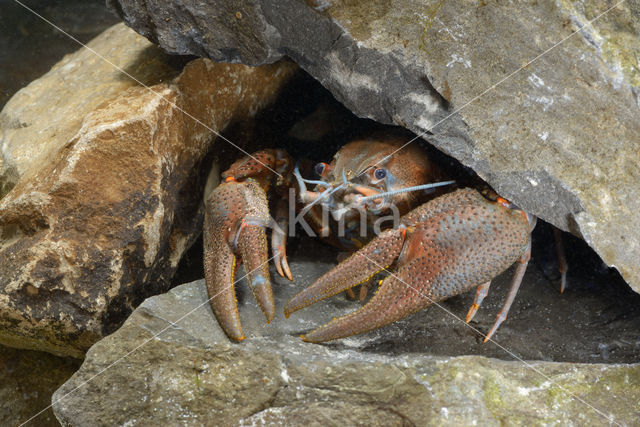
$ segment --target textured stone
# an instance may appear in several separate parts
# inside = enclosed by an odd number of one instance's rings
[[[119,24],[112,27],[88,44],[88,49],[81,49],[74,53],[67,55],[42,77],[35,80],[15,94],[0,113],[0,134],[2,138],[0,148],[0,199],[27,173],[34,174],[78,132],[86,115],[101,105],[110,101],[126,90],[140,84],[122,73],[116,66],[125,71],[142,83],[150,85],[175,77],[180,71],[179,62],[155,47],[145,39],[123,25]],[[106,58],[110,63],[98,57],[96,53]]]
[[[41,91],[45,100],[70,98],[75,88],[82,88],[73,102],[82,105],[84,99],[93,109],[71,113],[72,104],[64,104],[63,113],[69,115],[67,124],[57,124],[65,141],[61,146],[59,141],[43,148],[44,157],[18,167],[20,179],[0,201],[0,343],[13,347],[42,350],[56,354],[81,357],[90,345],[119,326],[136,305],[146,297],[166,290],[182,254],[200,232],[202,220],[201,204],[209,154],[217,133],[233,121],[247,120],[272,100],[296,68],[291,62],[256,68],[238,65],[216,64],[204,58],[190,62],[177,77],[147,88],[129,83],[117,84],[109,80],[102,90],[85,89],[97,83],[104,65],[93,67],[100,59],[77,54],[54,68],[53,75],[44,77],[55,84],[42,85],[35,83],[16,96],[24,100]],[[27,157],[41,149],[36,138],[34,148],[21,149],[32,142],[30,136],[40,129],[48,136],[49,117],[42,113],[37,121],[31,116],[42,109],[25,107],[25,116],[13,111],[25,103],[9,101],[3,117],[30,117],[26,133],[12,135],[11,145]],[[135,43],[128,59],[120,58],[120,62],[138,75],[163,80],[155,71],[170,69],[157,64],[161,55],[146,53],[156,48],[145,43]],[[131,40],[131,32],[118,25],[94,42],[94,48],[106,52],[115,51]],[[60,112],[48,105],[54,118]],[[77,83],[86,78],[90,83]]]
[[[281,313],[267,326],[243,279],[237,286],[240,293],[240,313],[248,338],[240,344],[230,343],[215,320],[208,303],[204,281],[200,280],[144,301],[119,330],[92,346],[80,370],[52,396],[55,415],[63,425],[185,424],[190,425],[332,425],[339,421],[340,425],[447,425],[560,424],[601,425],[607,421],[598,410],[622,425],[633,425],[640,415],[640,364],[581,364],[537,361],[525,363],[477,356],[440,357],[431,355],[429,346],[437,341],[464,341],[467,353],[495,347],[472,341],[474,333],[458,319],[451,321],[457,328],[444,328],[439,317],[452,317],[435,308],[381,330],[326,345],[306,344],[297,336],[333,316],[352,311],[354,303],[340,296],[310,307],[286,320]],[[326,268],[314,250],[313,260],[291,263],[296,283],[306,283]],[[519,332],[530,334],[509,340],[499,339],[505,347],[517,343],[530,355],[539,344],[531,338],[533,329],[548,330],[543,326],[525,322]],[[276,301],[279,308],[298,289],[295,285],[276,279]],[[412,346],[416,331],[426,335],[422,345]],[[494,312],[485,322],[490,325]]]
[[[615,266],[636,291],[640,291],[640,242],[636,235],[640,227],[640,137],[640,74],[637,63],[640,50],[640,9],[637,2],[626,1],[593,23],[589,23],[614,4],[603,0],[517,3],[395,0],[367,1],[269,1],[259,2],[124,0],[107,0],[127,24],[169,52],[206,56],[219,61],[241,62],[254,65],[273,62],[286,54],[317,79],[354,113],[386,123],[397,123],[427,137],[435,146],[471,167],[503,196],[553,224],[583,237],[609,265]]]

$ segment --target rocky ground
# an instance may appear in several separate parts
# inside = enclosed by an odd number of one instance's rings
[[[340,421],[340,425],[491,425],[524,423],[600,425],[608,420],[633,426],[640,412],[639,365],[621,362],[635,362],[640,348],[638,298],[627,289],[618,289],[621,299],[594,294],[587,288],[596,284],[576,283],[572,274],[572,288],[562,297],[534,262],[510,316],[491,343],[483,344],[475,328],[486,333],[504,296],[508,275],[502,275],[471,328],[461,320],[472,300],[472,293],[442,303],[383,329],[323,345],[303,343],[298,336],[359,305],[339,295],[284,318],[281,311],[268,326],[243,279],[237,285],[241,319],[248,339],[238,344],[230,343],[215,321],[208,304],[203,280],[176,287],[170,293],[146,300],[120,329],[91,348],[81,369],[53,396],[55,413],[64,425],[140,423],[179,423],[237,425],[299,424],[324,425]],[[334,251],[305,239],[290,249],[294,283],[276,278],[276,305],[281,308],[292,295],[331,266]]]

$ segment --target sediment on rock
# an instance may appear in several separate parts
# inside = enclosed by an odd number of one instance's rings
[[[375,344],[394,339],[399,348],[410,345],[410,331],[418,325],[424,325],[424,312],[398,325],[325,345],[303,343],[298,334],[335,316],[352,310],[355,303],[339,298],[316,304],[286,321],[280,313],[269,326],[256,304],[248,299],[240,303],[240,312],[248,337],[241,344],[231,343],[218,325],[208,304],[205,284],[203,280],[173,288],[169,293],[147,299],[118,331],[102,340],[91,348],[81,369],[55,393],[52,400],[55,414],[63,425],[146,423],[244,425],[269,424],[289,425],[334,423],[338,419],[343,425],[390,425],[463,424],[493,425],[538,422],[543,424],[579,422],[584,425],[600,425],[609,419],[622,424],[633,424],[640,413],[639,364],[592,364],[533,361],[528,366],[518,361],[505,361],[478,356],[441,357],[430,355],[428,347],[391,355],[376,350]],[[298,282],[323,269],[315,258],[303,264],[293,263]],[[296,291],[296,287],[278,279],[276,296],[279,307]],[[456,334],[454,330],[440,328],[441,335]]]

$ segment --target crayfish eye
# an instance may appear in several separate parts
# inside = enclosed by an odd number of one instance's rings
[[[322,162],[315,164],[314,170],[317,175],[322,176],[324,172],[326,169],[327,164],[323,162]]]
[[[379,180],[383,179],[387,176],[387,172],[386,169],[381,168],[374,170],[374,177]]]

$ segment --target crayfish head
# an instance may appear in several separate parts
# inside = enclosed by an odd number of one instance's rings
[[[325,205],[332,210],[332,216],[341,218],[362,210],[374,217],[388,214],[393,205],[402,215],[420,203],[438,195],[439,189],[421,189],[417,191],[397,191],[441,180],[444,174],[429,158],[426,152],[416,144],[407,144],[405,139],[397,135],[389,134],[382,134],[363,139],[359,139],[348,143],[339,150],[330,164],[316,164],[316,172],[322,172],[321,178],[335,188],[341,187],[332,194],[332,200]],[[375,195],[382,195],[378,199]]]

